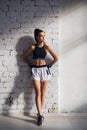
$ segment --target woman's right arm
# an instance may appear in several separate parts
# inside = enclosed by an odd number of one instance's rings
[[[30,45],[32,46],[27,50],[29,51],[27,51],[21,56],[20,57],[21,60],[25,63],[29,65],[29,60],[27,59],[28,57],[34,49],[34,45]]]

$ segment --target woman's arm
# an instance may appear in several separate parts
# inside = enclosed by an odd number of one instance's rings
[[[30,45],[32,46],[27,50],[29,51],[27,51],[21,56],[20,57],[23,62],[29,65],[29,62],[27,58],[28,58],[28,57],[34,49],[34,45]]]
[[[58,56],[56,54],[50,46],[48,46],[48,51],[51,55],[53,58],[53,59],[49,66],[50,67],[55,64],[58,60]]]

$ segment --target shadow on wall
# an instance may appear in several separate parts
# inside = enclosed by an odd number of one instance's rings
[[[34,39],[30,36],[23,36],[25,37],[21,37],[18,41],[17,46],[16,44],[17,57],[16,55],[17,60],[17,64],[18,68],[17,74],[14,81],[14,85],[13,88],[6,99],[4,104],[3,107],[4,105],[3,110],[3,114],[6,113],[4,114],[9,114],[10,112],[10,110],[17,110],[17,111],[21,110],[19,111],[22,112],[25,114],[29,114],[30,110],[33,108],[34,102],[34,92],[33,85],[30,78],[31,78],[31,70],[28,66],[27,64],[23,63],[20,59],[20,55],[24,54],[22,53],[24,52],[29,48],[32,43],[35,43]],[[28,57],[31,58],[32,54],[31,56]],[[13,109],[12,109],[12,105],[13,105]],[[20,99],[19,97],[20,95]]]
[[[61,54],[63,55],[71,51],[77,47],[83,44],[85,44],[85,43],[87,40],[87,35],[85,35],[81,37],[76,40],[73,41],[68,44],[63,46],[61,50]]]
[[[83,104],[73,110],[70,112],[79,113],[87,113],[87,104]]]
[[[78,1],[74,0],[65,0],[67,1],[63,0],[60,0],[59,2],[60,6],[59,7],[64,9],[63,11],[65,11],[65,9],[71,9],[70,8],[75,6],[79,4],[80,3],[81,3],[85,4],[83,3],[87,4],[87,0],[76,0]],[[64,13],[65,12],[63,12],[63,13]]]

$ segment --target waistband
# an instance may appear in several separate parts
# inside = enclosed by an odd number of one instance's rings
[[[47,67],[47,65],[37,66],[33,65],[30,67],[34,68],[32,67],[36,68]]]

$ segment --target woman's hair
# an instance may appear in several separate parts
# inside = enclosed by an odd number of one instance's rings
[[[37,28],[37,29],[34,30],[34,37],[36,42],[38,42],[37,38],[36,37],[40,34],[38,33],[44,32],[44,31]],[[45,48],[47,48],[48,47],[46,43],[44,41]]]
[[[34,37],[36,42],[38,42],[37,38],[36,38],[39,34],[40,33],[45,31],[39,29],[35,29],[34,32]]]

